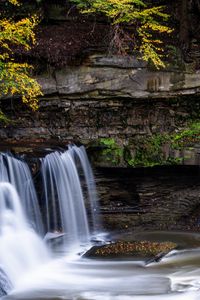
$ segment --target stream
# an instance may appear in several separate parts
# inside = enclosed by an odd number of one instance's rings
[[[95,181],[84,148],[74,146],[70,146],[66,152],[53,152],[40,161],[44,187],[44,206],[41,214],[37,197],[30,173],[25,162],[6,154],[1,154],[0,191],[0,287],[2,291],[0,298],[4,300],[42,300],[46,299],[59,300],[125,300],[134,299],[139,300],[158,299],[191,300],[200,298],[200,234],[194,233],[154,231],[140,232],[109,233],[95,230],[96,215],[99,219],[98,197],[96,193]],[[85,253],[95,245],[102,245],[115,240],[129,240],[170,241],[177,244],[177,248],[164,255],[159,261],[153,260],[149,261],[141,257],[99,258],[86,258]],[[85,185],[88,189],[83,189],[82,184],[83,176],[85,180]],[[89,194],[87,198],[90,203],[86,206],[85,193]]]

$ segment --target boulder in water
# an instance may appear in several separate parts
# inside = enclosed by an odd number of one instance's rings
[[[147,261],[151,260],[157,261],[163,256],[170,251],[176,248],[178,246],[174,243],[170,242],[163,242],[141,241],[132,241],[134,242],[126,241],[117,241],[117,242],[101,246],[95,246],[90,249],[84,256],[86,257],[95,258],[116,258],[123,257],[142,258],[147,259]]]

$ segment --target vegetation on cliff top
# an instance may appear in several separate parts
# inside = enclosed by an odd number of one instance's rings
[[[114,35],[111,42],[115,44],[121,52],[125,52],[131,44],[133,49],[138,51],[143,59],[147,61],[151,61],[157,68],[164,67],[162,56],[163,47],[162,42],[157,36],[161,33],[170,33],[171,29],[167,25],[163,25],[163,20],[165,23],[169,16],[163,12],[163,6],[148,6],[146,1],[138,0],[85,0],[70,0],[84,13],[104,14],[111,22],[114,30]],[[38,19],[36,15],[30,15],[24,16],[25,13],[23,9],[25,2],[17,0],[4,0],[4,6],[6,11],[7,4],[12,5],[14,9],[21,6],[23,12],[21,17],[18,10],[16,15],[12,12],[12,17],[8,17],[7,13],[5,14],[3,9],[0,14],[0,83],[1,87],[0,92],[0,97],[12,96],[16,95],[21,97],[23,102],[34,110],[38,109],[38,96],[42,95],[41,88],[36,80],[32,77],[32,66],[28,63],[24,61],[23,54],[30,49],[36,42],[34,30],[38,23]],[[123,29],[123,25],[135,28],[129,36]],[[0,113],[0,120],[7,121],[3,113]],[[39,2],[36,3],[40,6]]]
[[[4,97],[8,95],[14,96],[15,95],[21,95],[23,103],[27,104],[31,109],[36,110],[38,107],[38,96],[42,94],[40,85],[38,83],[31,75],[32,66],[27,63],[19,62],[14,59],[13,52],[13,47],[21,47],[26,50],[30,49],[32,44],[36,42],[35,37],[34,30],[38,22],[37,16],[32,16],[24,18],[18,20],[6,19],[0,14],[0,82],[0,96]],[[1,111],[0,116],[0,120],[6,122],[7,120],[3,113]],[[14,5],[21,5],[17,0],[10,0],[8,1]]]
[[[112,42],[123,52],[126,48],[128,44],[132,44],[134,50],[138,50],[143,60],[152,62],[156,68],[164,67],[165,65],[163,61],[163,42],[160,37],[161,34],[168,34],[172,32],[172,29],[167,26],[166,22],[170,15],[164,12],[164,7],[156,5],[152,6],[149,6],[147,1],[137,0],[70,0],[75,3],[82,13],[90,14],[93,13],[97,14],[102,13],[111,20],[114,29],[114,33]],[[123,30],[123,24],[134,28],[131,35],[129,37]]]

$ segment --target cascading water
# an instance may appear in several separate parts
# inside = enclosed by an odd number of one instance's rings
[[[23,210],[21,202],[19,197],[14,187],[9,183],[5,182],[1,182],[0,185],[0,267],[6,275],[14,287],[16,285],[20,277],[24,276],[26,273],[36,268],[43,263],[48,260],[49,256],[48,252],[45,246],[42,241],[37,235],[34,231],[29,225],[27,219]]]
[[[10,182],[16,189],[19,195],[22,202],[23,207],[26,213],[31,226],[41,235],[43,235],[44,231],[37,197],[30,170],[28,166],[25,162],[15,158],[9,154],[3,153],[0,156],[0,182]]]
[[[85,146],[78,147],[76,145],[70,146],[69,145],[69,150],[68,150],[76,164],[77,158],[83,170],[85,180],[88,192],[88,195],[90,207],[90,213],[93,226],[94,229],[100,224],[99,215],[98,197],[97,194],[95,180],[92,169],[89,162],[86,151],[84,147]]]
[[[90,196],[90,200],[96,202],[96,197],[92,198],[95,192],[94,180],[92,174],[88,161],[86,161],[86,154],[82,151],[85,149],[80,150],[75,145],[63,153],[55,152],[48,155],[42,160],[42,168],[41,168],[43,177],[46,211],[47,227],[48,231],[61,231],[65,233],[65,241],[68,247],[74,246],[78,246],[89,243],[90,239],[90,233],[87,214],[80,180],[77,168],[75,162],[75,157],[77,153],[83,166],[84,173],[88,184],[88,189]],[[97,210],[97,203],[95,203],[95,207]],[[92,207],[92,211],[94,211],[93,206]]]
[[[32,210],[38,211],[37,197],[30,195],[30,189],[35,196],[35,191],[28,166],[23,162],[3,153],[0,157],[0,181],[7,181],[0,183],[0,297],[4,295],[12,288],[12,292],[5,299],[23,300],[32,299],[57,299],[126,300],[156,300],[199,300],[200,282],[200,258],[199,249],[187,249],[182,251],[178,250],[166,255],[160,262],[156,262],[146,265],[144,260],[105,260],[83,259],[76,255],[69,256],[64,251],[62,257],[49,259],[49,253],[44,243],[33,228],[40,232],[42,231],[37,218],[32,218]],[[76,252],[78,247],[83,244],[88,246],[98,213],[97,197],[93,174],[83,147],[70,146],[68,151],[51,153],[42,160],[41,168],[44,187],[44,192],[45,220],[47,231],[62,231],[65,236],[65,249]],[[87,211],[89,207],[89,214],[93,222],[93,227],[89,226]],[[83,192],[86,186],[82,189],[82,177],[84,177],[87,188],[87,193]],[[88,194],[90,205],[86,205],[84,194]],[[19,199],[15,186],[22,199]],[[34,221],[38,226],[31,226]],[[195,243],[198,237],[194,236]],[[32,222],[27,222],[30,217]],[[36,201],[36,207],[32,202]]]

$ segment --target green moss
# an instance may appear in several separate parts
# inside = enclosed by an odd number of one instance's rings
[[[173,135],[171,139],[172,141],[172,148],[177,149],[182,149],[186,147],[189,148],[195,144],[200,142],[200,123],[199,121],[195,121],[190,123],[187,129],[180,131]]]
[[[200,142],[200,121],[195,121],[189,122],[187,129],[182,129],[172,133],[168,133],[156,134],[149,136],[139,136],[129,141],[127,146],[120,146],[115,140],[114,138],[103,138],[98,141],[98,143],[101,147],[100,156],[102,160],[110,163],[115,166],[115,165],[124,164],[131,167],[150,167],[158,165],[167,165],[182,164],[184,157],[177,157],[173,154],[177,151],[181,151],[185,149],[189,150],[193,150],[195,144]],[[169,151],[165,151],[167,147]]]
[[[115,138],[102,138],[99,140],[99,144],[102,148],[101,155],[106,161],[110,162],[114,165],[115,165],[119,164],[123,156],[123,148],[122,148],[118,145],[114,139]]]
[[[131,155],[127,159],[127,164],[130,166],[144,166],[148,167],[162,164],[166,164],[166,163],[162,149],[162,147],[168,140],[168,136],[166,135],[157,134],[146,138],[145,137],[139,138],[133,141],[135,142],[129,147],[134,149],[134,155],[135,156]]]
[[[176,150],[181,150],[180,151],[184,149],[193,150],[193,145],[200,142],[200,121],[196,121],[192,122],[188,125],[188,128],[174,133],[170,133],[156,134],[151,136],[147,138],[140,138],[134,142],[136,144],[131,145],[135,150],[135,154],[133,157],[129,157],[127,160],[128,165],[133,166],[147,166],[145,167],[152,166],[160,165],[181,164],[184,158],[181,157],[174,157],[169,154],[167,157],[164,153],[164,148],[167,144],[170,150]]]
[[[0,109],[0,123],[6,126],[7,125],[11,123],[12,122]]]

